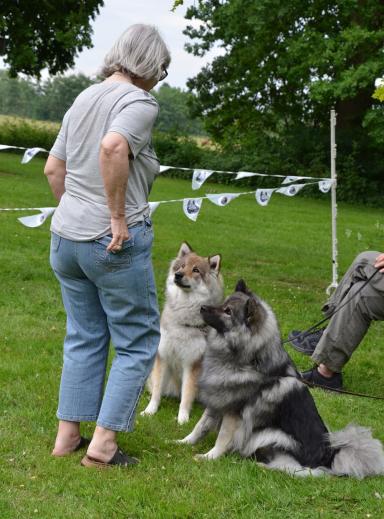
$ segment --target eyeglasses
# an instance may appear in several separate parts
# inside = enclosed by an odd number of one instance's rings
[[[161,77],[160,75],[159,81],[163,81],[168,75],[168,72],[166,68],[164,67],[162,70]]]

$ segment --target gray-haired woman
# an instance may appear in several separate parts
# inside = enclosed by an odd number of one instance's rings
[[[60,132],[47,160],[45,172],[54,195],[60,201],[52,220],[51,265],[61,285],[62,296],[67,315],[67,331],[64,343],[64,359],[57,415],[59,423],[53,456],[63,456],[86,446],[88,442],[80,436],[80,422],[96,421],[97,425],[82,464],[88,466],[130,465],[138,461],[119,450],[116,440],[116,431],[132,431],[138,400],[152,366],[159,340],[159,316],[151,261],[152,227],[149,217],[148,196],[154,179],[159,170],[159,163],[151,144],[151,132],[158,113],[158,103],[148,92],[167,75],[170,53],[155,27],[140,24],[129,27],[120,37],[105,58],[102,72],[105,80],[86,89],[78,96],[64,118]],[[104,384],[110,339],[114,345],[115,353],[105,390]]]

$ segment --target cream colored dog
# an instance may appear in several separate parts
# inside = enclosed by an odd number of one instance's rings
[[[201,367],[201,363],[206,347],[206,326],[199,311],[203,305],[216,305],[221,303],[223,299],[223,282],[220,272],[221,255],[206,257],[198,256],[185,241],[181,246],[177,256],[171,263],[166,284],[166,301],[161,318],[161,338],[155,364],[149,380],[149,388],[152,393],[151,400],[141,415],[152,415],[156,413],[159,407],[162,395],[181,397],[177,423],[182,424],[188,421],[191,408],[197,393],[197,380]]]

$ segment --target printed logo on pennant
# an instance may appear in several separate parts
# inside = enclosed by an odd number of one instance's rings
[[[255,193],[256,200],[258,204],[262,206],[266,206],[268,204],[273,192],[276,190],[274,189],[257,189]]]
[[[195,190],[199,189],[204,182],[215,172],[211,170],[203,170],[197,169],[193,171],[192,184],[192,189]]]
[[[318,182],[319,190],[324,193],[330,192],[329,191],[332,185],[332,180],[324,180]]]
[[[19,221],[24,225],[31,228],[40,226],[44,223],[47,218],[53,214],[56,208],[54,207],[48,207],[44,208],[39,208],[41,212],[37,214],[18,218]]]
[[[228,205],[231,201],[239,196],[239,194],[237,193],[223,193],[221,194],[206,194],[206,197],[213,203],[219,206],[223,206]]]
[[[183,199],[183,210],[186,216],[193,221],[196,221],[202,204],[203,199],[201,198],[191,198],[187,199]]]
[[[276,189],[276,192],[283,194],[287,196],[294,196],[306,185],[304,184],[293,184],[293,185]]]
[[[24,164],[28,163],[35,155],[41,151],[46,152],[48,151],[42,148],[36,147],[34,148],[28,148],[25,152],[22,158],[21,163]]]

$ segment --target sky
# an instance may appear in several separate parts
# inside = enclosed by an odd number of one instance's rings
[[[82,72],[90,77],[96,74],[102,63],[103,58],[120,34],[130,25],[136,23],[146,23],[157,26],[170,50],[172,59],[168,72],[167,83],[173,86],[185,89],[187,79],[197,74],[204,65],[220,52],[217,48],[202,58],[193,56],[184,50],[184,45],[189,39],[181,32],[191,21],[184,19],[184,15],[188,6],[193,5],[195,0],[184,0],[184,5],[178,7],[175,12],[171,12],[173,0],[105,0],[104,7],[100,8],[100,13],[93,22],[93,33],[92,40],[94,45],[93,49],[85,49],[78,57],[75,62],[75,67],[70,72]],[[192,21],[198,25],[197,21]]]

